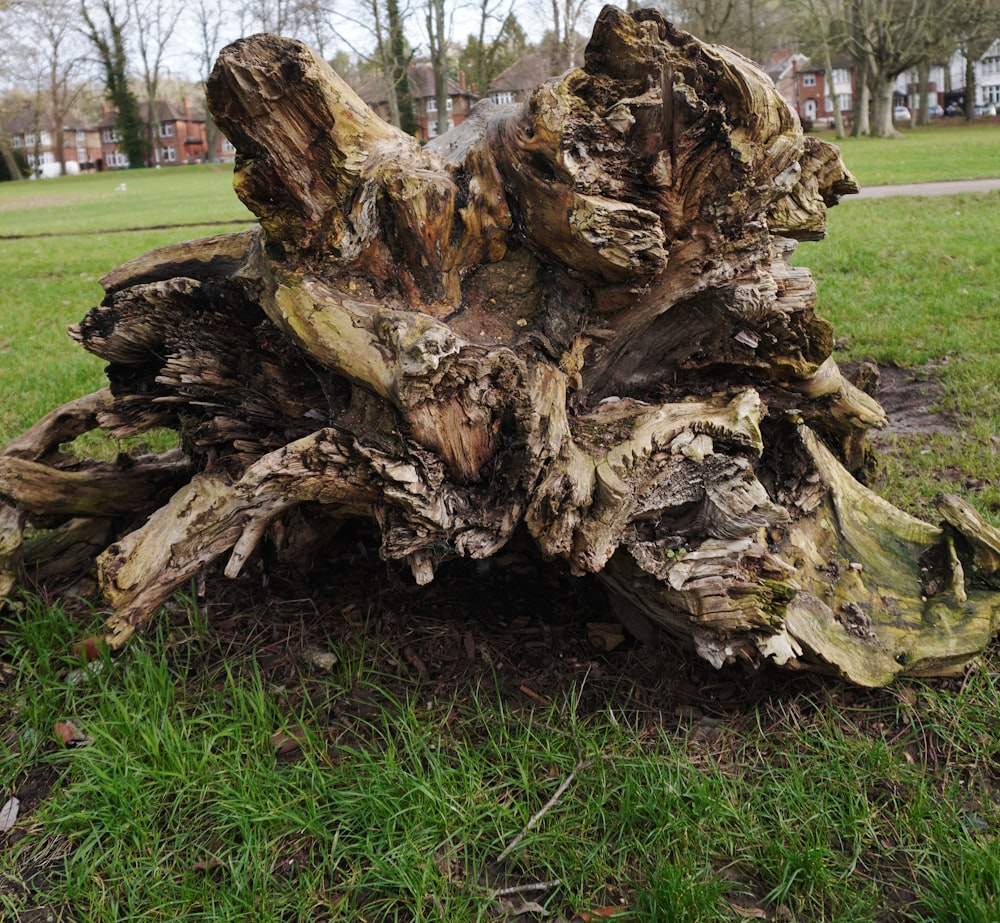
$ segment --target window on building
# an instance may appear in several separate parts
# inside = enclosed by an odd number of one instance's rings
[[[814,87],[816,84],[816,78],[815,74],[803,74],[803,86],[808,87]]]
[[[161,162],[170,163],[176,162],[176,148],[172,146],[161,148]]]
[[[174,126],[173,122],[160,122],[160,136],[165,138],[174,137]]]
[[[77,162],[81,164],[85,163],[88,159],[87,154],[87,150],[79,146],[76,150],[76,158]]]
[[[101,130],[102,143],[118,143],[121,139],[120,134],[115,127],[107,127]]]
[[[232,154],[236,152],[235,147],[229,139],[223,137],[221,144],[221,151],[225,154]]]
[[[33,132],[25,132],[25,147],[33,147],[36,143],[36,134]]]
[[[14,135],[11,140],[12,147],[19,150],[22,146],[22,139],[20,135]]]
[[[433,120],[428,123],[427,135],[428,133],[428,139],[435,138],[438,134],[437,127],[437,120]],[[451,130],[454,126],[454,120],[449,118],[447,124],[447,130]]]
[[[495,103],[501,105],[509,104],[515,102],[514,93],[509,91],[504,91],[491,94],[490,98]]]
[[[51,137],[49,131],[42,131],[40,134],[40,139],[39,143],[43,146],[51,146]]]
[[[435,97],[428,97],[426,101],[425,111],[429,114],[438,112],[437,101]],[[446,111],[452,111],[453,105],[453,100],[449,97],[446,102]]]
[[[75,133],[75,140],[78,145],[85,144],[86,142],[86,132],[78,129]]]
[[[842,87],[850,84],[850,72],[846,69],[836,69],[832,71],[832,77],[835,87]]]

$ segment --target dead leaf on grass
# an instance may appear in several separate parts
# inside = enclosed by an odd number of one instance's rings
[[[596,908],[589,911],[580,911],[573,920],[581,923],[591,923],[592,920],[601,919],[610,919],[618,916],[626,912],[626,908],[621,905],[612,905],[604,907]]]
[[[201,860],[194,863],[191,867],[193,871],[200,872],[205,872],[214,870],[225,865],[222,861],[214,858],[207,860]]]
[[[758,907],[751,907],[743,906],[734,902],[729,901],[731,908],[740,916],[745,918],[768,919],[768,915],[766,911]]]
[[[305,730],[299,726],[295,726],[274,733],[272,737],[272,745],[276,754],[285,755],[301,750],[307,736]]]
[[[0,809],[0,833],[4,833],[10,830],[16,822],[19,813],[20,803],[16,797],[11,797]]]
[[[56,722],[54,726],[54,731],[58,738],[62,741],[65,746],[74,748],[87,746],[93,743],[93,738],[85,734],[73,721],[66,721],[64,722]]]
[[[302,655],[304,660],[310,665],[317,669],[327,672],[331,671],[338,662],[338,658],[336,654],[330,651],[318,647],[312,646],[305,649]]]
[[[97,638],[92,636],[74,645],[72,653],[75,659],[81,660],[87,662],[101,658],[103,651],[106,646],[104,642]]]

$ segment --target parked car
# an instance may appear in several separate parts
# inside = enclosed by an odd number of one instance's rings
[[[893,115],[893,121],[910,121],[911,117],[911,113],[907,107],[902,105],[894,106]]]
[[[997,105],[989,102],[988,104],[978,105],[975,108],[975,114],[978,116],[997,116]]]
[[[930,104],[928,107],[928,113],[931,118],[939,118],[944,116],[944,110],[939,104]]]
[[[948,116],[954,116],[962,114],[964,110],[961,106],[955,103],[950,103],[945,110],[945,114]]]

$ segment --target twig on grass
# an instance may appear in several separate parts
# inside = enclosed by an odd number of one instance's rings
[[[517,895],[530,892],[548,891],[560,887],[562,883],[559,879],[549,881],[528,883],[500,888],[492,892],[490,896],[493,899]]]
[[[501,862],[511,854],[520,844],[531,830],[558,801],[561,796],[570,786],[578,773],[590,767],[594,763],[593,759],[579,759],[576,765],[559,786],[554,794],[538,812],[532,816],[519,833],[501,853],[497,858],[497,862]]]

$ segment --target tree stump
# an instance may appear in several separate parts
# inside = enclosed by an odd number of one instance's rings
[[[466,122],[424,147],[381,121],[327,65],[298,42],[260,34],[223,49],[207,87],[214,119],[236,147],[235,192],[260,219],[258,228],[154,250],[104,276],[105,299],[70,331],[83,347],[107,360],[110,389],[59,408],[0,454],[0,594],[9,594],[44,559],[43,575],[95,565],[114,646],[146,623],[177,588],[223,557],[225,575],[236,576],[265,540],[287,557],[305,560],[348,518],[376,522],[384,558],[405,560],[420,585],[448,558],[492,556],[517,534],[528,534],[542,557],[600,577],[622,610],[641,612],[718,666],[738,658],[833,672],[864,685],[884,685],[897,675],[953,673],[985,647],[1000,619],[1000,537],[957,497],[942,501],[940,526],[912,519],[860,485],[865,432],[886,422],[878,401],[844,378],[832,357],[832,326],[816,314],[814,279],[791,261],[797,240],[823,237],[827,208],[858,188],[835,147],[808,136],[764,73],[730,49],[702,43],[653,12],[604,8],[581,67],[540,85],[521,106],[479,104]],[[58,445],[95,426],[118,438],[166,425],[180,433],[181,450],[158,457],[83,464],[59,454]],[[45,527],[43,552],[21,540],[29,521]]]

